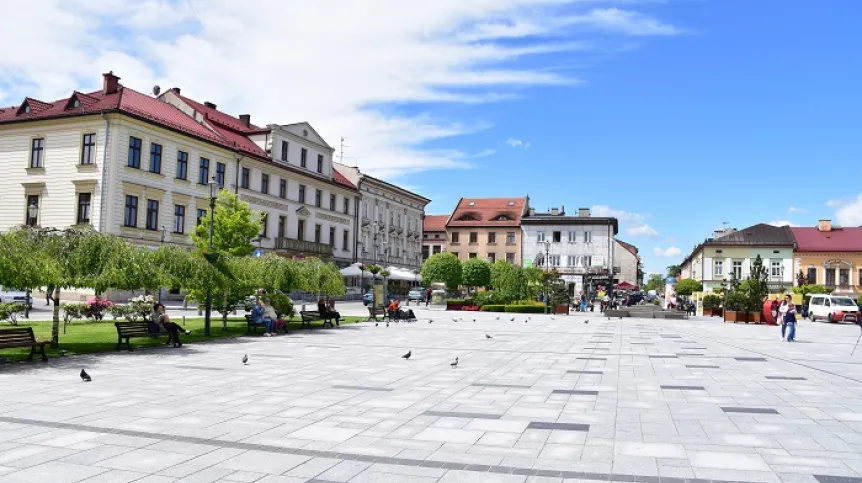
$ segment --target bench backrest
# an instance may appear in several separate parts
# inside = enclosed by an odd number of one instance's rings
[[[0,331],[0,347],[7,347],[28,346],[33,344],[36,340],[32,327],[17,327],[19,328],[4,329]]]
[[[119,334],[123,336],[130,335],[146,335],[150,334],[149,327],[147,322],[115,322],[115,325]]]

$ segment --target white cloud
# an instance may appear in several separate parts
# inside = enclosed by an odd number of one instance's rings
[[[643,237],[654,237],[659,236],[659,232],[646,223],[647,216],[642,214],[615,209],[605,205],[594,205],[591,209],[592,216],[605,217],[614,217],[618,219],[623,230],[630,236]]]
[[[531,145],[530,142],[524,141],[514,138],[510,138],[506,140],[506,144],[512,147],[517,148],[529,149]]]
[[[855,199],[839,200],[833,200],[826,204],[835,210],[835,220],[842,226],[851,227],[862,226],[862,192]]]
[[[6,22],[0,32],[0,44],[27,47],[0,49],[0,89],[6,103],[18,103],[26,95],[51,100],[67,95],[74,89],[95,89],[101,85],[100,73],[113,69],[125,85],[148,94],[155,83],[164,89],[175,86],[196,100],[216,102],[220,109],[233,114],[250,113],[255,124],[309,121],[331,144],[343,135],[351,139],[351,157],[365,171],[383,177],[429,169],[469,167],[472,154],[451,149],[428,150],[425,143],[467,134],[490,127],[480,119],[458,122],[387,107],[426,102],[466,103],[501,102],[524,92],[520,87],[574,84],[577,80],[552,67],[586,49],[608,49],[628,36],[671,35],[679,30],[636,11],[638,7],[597,9],[580,0],[439,0],[432,2],[318,0],[313,2],[198,0],[119,2],[111,0],[46,0],[3,4],[6,19],[38,19],[38,30],[26,22]],[[618,40],[589,33],[598,31],[619,34]]]
[[[809,210],[802,208],[801,208],[794,206],[790,206],[788,210],[789,213],[807,213],[810,211]]]
[[[780,220],[776,221],[771,221],[767,224],[778,227],[784,226],[797,227],[801,225],[785,220]]]
[[[664,249],[660,247],[654,247],[654,255],[662,257],[675,257],[681,255],[681,251],[678,247],[671,246],[670,248]]]

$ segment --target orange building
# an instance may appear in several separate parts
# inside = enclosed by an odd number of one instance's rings
[[[855,294],[862,293],[862,227],[840,227],[832,225],[831,220],[820,220],[817,227],[796,227],[791,229],[796,241],[796,247],[794,251],[794,267],[798,283],[823,285],[839,293],[846,294]]]
[[[462,261],[472,258],[482,258],[492,262],[498,259],[505,260],[516,265],[521,265],[521,243],[522,239],[521,220],[529,206],[529,197],[516,198],[462,198],[446,224],[447,243],[446,250],[456,255]]]

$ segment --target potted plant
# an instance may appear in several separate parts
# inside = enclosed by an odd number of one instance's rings
[[[702,301],[703,311],[703,315],[708,317],[714,316],[721,315],[721,310],[720,306],[721,302],[721,298],[715,294],[708,294],[704,296]]]
[[[751,265],[750,275],[748,280],[746,280],[748,301],[746,309],[749,313],[749,322],[760,323],[765,320],[762,313],[764,302],[769,293],[768,280],[768,274],[761,257],[758,254]]]
[[[740,285],[737,289],[729,291],[726,296],[725,304],[724,317],[724,322],[747,322],[747,313],[746,313],[748,297],[746,293],[745,288]]]

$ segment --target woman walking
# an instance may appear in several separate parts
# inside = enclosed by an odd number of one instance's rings
[[[778,311],[782,314],[782,336],[784,339],[785,333],[785,327],[786,329],[786,341],[791,342],[795,342],[796,324],[796,309],[794,304],[790,295],[786,295],[785,299]]]

